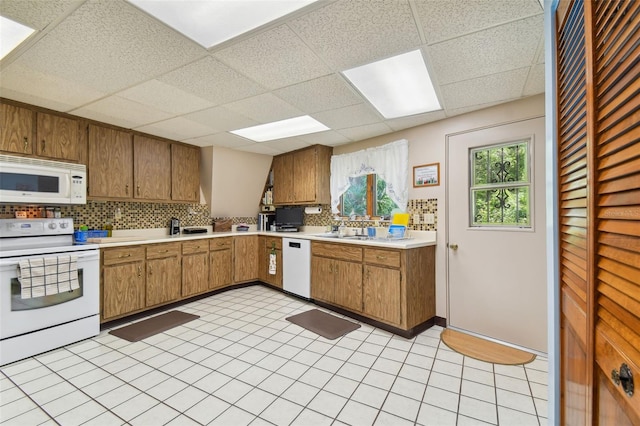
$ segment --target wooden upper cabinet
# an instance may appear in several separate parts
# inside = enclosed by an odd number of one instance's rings
[[[0,151],[24,154],[33,154],[33,124],[34,112],[28,109],[2,103],[0,106],[0,131],[1,135],[0,144]]]
[[[133,148],[132,135],[129,133],[90,124],[89,128],[88,169],[88,193],[89,197],[113,198],[133,198]]]
[[[142,136],[134,135],[134,179],[135,185],[133,197],[136,199],[153,200],[170,200],[171,184],[171,174],[167,171],[171,170],[171,151],[169,143],[159,140]]]
[[[273,184],[274,204],[330,204],[330,188],[329,184],[330,174],[330,160],[333,148],[320,145],[316,145],[311,147],[274,157],[273,164],[274,180]]]
[[[37,112],[37,128],[36,153],[38,156],[77,162],[80,158],[79,135],[79,124],[77,120],[50,114]]]
[[[197,147],[193,147],[177,144],[171,144],[171,200],[178,201],[199,202],[200,198],[200,149]]]
[[[294,202],[293,175],[293,154],[284,154],[273,158],[273,174],[274,178],[273,193],[273,200],[274,204],[288,204]]]

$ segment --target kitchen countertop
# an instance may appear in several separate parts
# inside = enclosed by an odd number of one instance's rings
[[[208,232],[197,234],[182,234],[170,236],[165,229],[114,231],[113,238],[102,238],[90,241],[98,244],[99,248],[103,248],[160,243],[177,242],[224,237],[250,235],[261,235],[288,238],[305,239],[330,243],[336,243],[402,249],[406,249],[436,245],[436,231],[410,231],[410,238],[397,240],[390,240],[381,238],[370,240],[363,240],[344,238],[335,238],[318,236],[325,233],[325,227],[307,227],[299,232],[289,232],[257,231],[254,224],[248,231],[214,232],[208,226]],[[353,236],[353,228],[349,233]]]

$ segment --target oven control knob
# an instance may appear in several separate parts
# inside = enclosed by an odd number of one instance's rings
[[[66,222],[61,222],[60,224],[60,228],[64,229],[68,227],[68,223]]]
[[[48,227],[51,229],[55,229],[57,227],[56,223],[50,222],[52,223],[49,223]]]

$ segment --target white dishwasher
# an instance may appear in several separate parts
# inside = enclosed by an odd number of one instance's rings
[[[283,247],[282,251],[283,261],[283,289],[286,291],[307,299],[311,298],[310,297],[310,241],[305,239],[283,238]]]

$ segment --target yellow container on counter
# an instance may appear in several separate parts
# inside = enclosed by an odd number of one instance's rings
[[[395,213],[392,218],[392,225],[399,225],[408,226],[410,215],[407,213]]]

